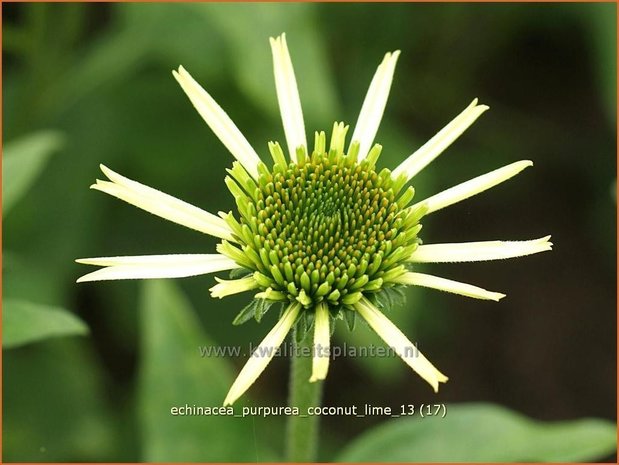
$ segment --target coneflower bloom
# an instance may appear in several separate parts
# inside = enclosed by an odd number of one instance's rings
[[[237,212],[213,214],[123,176],[102,165],[106,181],[98,180],[92,187],[170,221],[221,239],[216,253],[111,257],[80,259],[79,263],[104,267],[79,278],[78,282],[124,279],[177,278],[231,270],[231,279],[218,279],[210,293],[219,298],[247,291],[255,292],[252,302],[234,320],[237,325],[254,317],[258,322],[273,304],[282,304],[281,316],[242,369],[223,403],[232,404],[252,385],[295,325],[313,332],[314,351],[311,381],[323,380],[328,372],[330,335],[337,318],[352,322],[358,314],[405,362],[435,389],[448,378],[417,351],[410,351],[414,344],[380,311],[401,286],[417,285],[474,298],[499,301],[505,295],[467,284],[414,271],[417,263],[469,262],[512,258],[550,250],[549,236],[529,241],[494,241],[434,244],[420,243],[421,218],[484,191],[512,177],[533,164],[530,160],[517,161],[412,204],[415,190],[408,183],[450,145],[488,108],[475,100],[439,132],[393,170],[376,168],[382,147],[374,141],[388,97],[399,52],[386,53],[371,82],[348,146],[346,140],[348,126],[335,122],[328,144],[325,132],[316,132],[312,149],[308,144],[295,76],[284,33],[271,41],[276,89],[286,140],[286,151],[276,141],[267,144],[273,162],[264,163],[228,115],[182,66],[172,73],[200,115],[236,159],[224,181],[236,201]]]

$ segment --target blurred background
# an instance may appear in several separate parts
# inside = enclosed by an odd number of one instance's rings
[[[420,198],[519,159],[533,159],[535,166],[500,187],[426,218],[421,237],[427,242],[536,238],[552,233],[554,252],[508,261],[422,267],[424,271],[508,294],[498,305],[418,288],[409,291],[407,303],[387,314],[450,379],[437,396],[397,358],[340,358],[332,362],[324,393],[324,405],[391,405],[428,402],[493,402],[539,420],[557,421],[591,416],[616,421],[616,4],[4,4],[3,12],[3,129],[4,133],[3,298],[35,312],[41,308],[66,309],[72,330],[61,337],[7,341],[6,308],[3,359],[3,457],[4,461],[281,460],[285,418],[171,417],[168,409],[174,405],[219,405],[245,358],[200,359],[199,344],[240,345],[257,344],[276,321],[275,312],[237,328],[230,323],[251,296],[246,294],[215,301],[207,293],[215,278],[207,276],[164,282],[113,282],[74,284],[90,268],[73,263],[77,257],[177,253],[213,253],[216,240],[165,221],[90,189],[102,163],[121,173],[213,212],[235,208],[222,180],[233,159],[200,118],[170,74],[181,63],[222,105],[266,161],[268,140],[284,141],[273,80],[268,38],[286,31],[299,86],[308,131],[329,130],[336,119],[354,124],[374,70],[386,51],[402,50],[389,101],[377,139],[384,147],[380,165],[393,168],[477,97],[491,108],[465,135],[413,181]],[[319,460],[333,460],[346,443],[386,418],[323,417]],[[239,405],[286,405],[288,359],[275,359]],[[350,334],[343,322],[335,331],[335,344],[364,345],[381,343],[363,324]]]

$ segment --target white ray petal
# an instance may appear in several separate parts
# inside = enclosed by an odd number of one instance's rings
[[[394,282],[403,284],[412,285],[430,288],[478,299],[498,301],[505,296],[504,294],[493,292],[468,284],[422,273],[408,272],[394,279]]]
[[[90,187],[113,196],[155,215],[197,231],[236,242],[227,223],[221,218],[174,197],[122,176],[103,165],[99,165],[101,169],[111,182],[99,180]]]
[[[77,282],[83,282],[109,280],[175,278],[193,276],[233,269],[240,267],[232,260],[219,254],[172,254],[170,255],[124,256],[114,257],[104,257],[77,259],[76,263],[91,265],[103,266],[103,268],[80,277]]]
[[[400,50],[385,54],[384,59],[378,67],[372,80],[362,106],[351,140],[351,145],[354,141],[358,141],[360,145],[358,159],[363,160],[367,155],[373,143],[381,121],[389,94],[392,82],[396,64]]]
[[[181,65],[178,70],[172,72],[175,78],[187,95],[195,108],[207,124],[224,145],[252,177],[258,178],[258,171],[257,167],[260,162],[260,158],[244,136],[231,119],[209,94],[205,91]]]
[[[314,333],[312,371],[310,382],[314,382],[325,379],[328,373],[330,352],[330,336],[329,315],[328,306],[323,303],[319,303],[316,307],[314,326]]]
[[[449,379],[432,365],[425,356],[421,354],[413,343],[383,314],[367,299],[364,296],[359,302],[354,305],[359,314],[365,319],[370,326],[395,352],[399,356],[417,373],[432,386],[435,392],[438,392],[439,383],[444,383]]]
[[[413,205],[413,209],[423,203],[428,204],[428,210],[426,214],[434,212],[459,202],[480,193],[497,185],[511,178],[533,164],[531,160],[525,160],[516,162],[457,185],[430,197]]]
[[[296,80],[294,70],[288,49],[285,34],[283,34],[275,39],[270,38],[273,59],[275,83],[282,121],[291,160],[296,163],[296,150],[302,145],[307,151],[307,142],[301,104]]]
[[[478,100],[474,99],[470,105],[434,136],[420,148],[411,155],[393,171],[392,176],[397,179],[402,173],[406,175],[408,181],[430,163],[448,147],[482,114],[490,108],[485,105],[477,105]]]
[[[415,251],[408,260],[412,262],[425,263],[470,262],[504,259],[524,256],[546,251],[552,250],[552,244],[549,240],[551,236],[547,236],[539,239],[524,241],[489,241],[420,245]]]
[[[274,355],[295,322],[301,306],[299,303],[292,303],[286,310],[280,319],[255,350],[250,357],[244,366],[231,387],[224,401],[224,406],[233,404],[256,380],[264,370]]]
[[[258,288],[258,284],[252,275],[249,276],[239,279],[229,280],[225,280],[215,277],[215,280],[219,283],[210,289],[211,296],[220,298],[254,289]]]

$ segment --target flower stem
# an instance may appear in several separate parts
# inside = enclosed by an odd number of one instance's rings
[[[322,381],[311,383],[309,381],[312,370],[312,339],[310,334],[306,334],[302,342],[298,343],[295,328],[292,339],[293,351],[292,350],[289,390],[289,407],[299,407],[299,416],[292,415],[288,417],[287,430],[287,462],[314,462],[316,456],[318,440],[318,429],[319,415],[307,415],[307,408],[320,406],[322,394]]]

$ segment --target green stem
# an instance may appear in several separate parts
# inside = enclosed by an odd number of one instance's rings
[[[310,334],[306,334],[302,342],[297,344],[296,329],[292,336],[293,351],[291,357],[291,366],[289,388],[289,407],[299,407],[299,416],[292,415],[288,417],[287,430],[287,462],[314,462],[316,456],[318,440],[318,415],[307,415],[307,408],[320,406],[322,394],[322,381],[310,383],[309,379],[312,371],[312,339]]]

